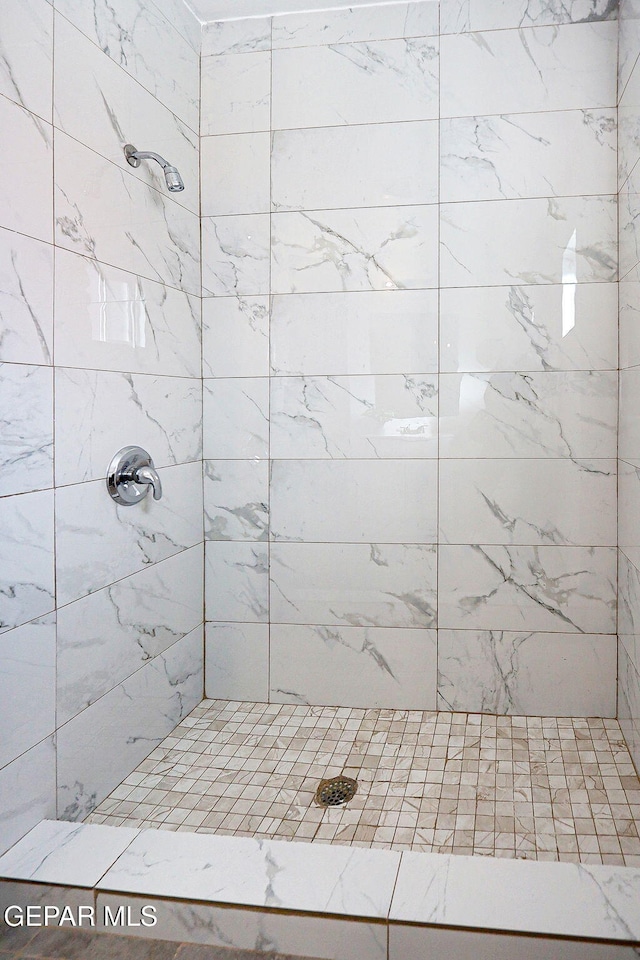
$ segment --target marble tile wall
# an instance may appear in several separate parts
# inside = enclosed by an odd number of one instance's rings
[[[637,238],[638,176],[640,168],[640,6],[629,0],[622,0],[620,9],[619,70],[619,154],[618,173],[619,195],[620,294],[619,313],[620,335],[619,504],[618,537],[619,614],[618,633],[618,712],[620,724],[636,766],[640,767],[640,547],[640,436],[638,432],[637,397],[640,369],[640,332],[637,324],[640,257]]]
[[[617,206],[616,4],[534,3],[529,0],[419,0],[413,3],[205,24],[202,51],[201,161],[207,661],[207,695],[313,704],[547,713],[549,677],[566,686],[566,713],[612,716],[616,713]]]
[[[4,730],[0,755],[0,849],[6,848],[43,816],[75,819],[88,813],[202,697],[202,414],[199,220],[199,24],[177,0],[5,0],[0,11],[0,122],[3,146],[0,171],[0,662]],[[147,446],[162,472],[164,499],[132,508],[118,507],[108,498],[103,479],[111,456],[128,442]],[[167,155],[182,170],[185,193],[168,195],[158,169],[146,164],[135,170],[124,163],[121,146],[126,142]]]

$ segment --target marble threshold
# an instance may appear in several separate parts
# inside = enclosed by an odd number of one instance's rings
[[[396,960],[432,949],[437,942],[447,957],[485,956],[617,958],[637,956],[640,943],[640,868],[614,865],[499,859],[200,834],[43,820],[0,858],[1,904],[93,904],[99,924],[107,905],[114,913],[121,905],[140,917],[142,906],[155,906],[157,925],[127,928],[126,933],[162,938],[341,960]],[[475,938],[480,947],[468,953],[459,938],[481,933],[489,935]],[[502,939],[511,952],[495,947]],[[436,939],[446,935],[448,947]]]

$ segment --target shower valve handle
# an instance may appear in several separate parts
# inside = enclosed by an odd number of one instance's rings
[[[162,486],[160,478],[157,472],[151,463],[146,466],[142,466],[136,469],[133,476],[134,481],[139,484],[149,484],[152,490],[153,497],[156,501],[160,500],[162,496]]]
[[[110,496],[119,504],[126,506],[134,505],[144,499],[151,488],[154,500],[160,500],[162,496],[162,484],[153,462],[147,451],[137,446],[128,446],[121,449],[113,458],[109,466],[107,476],[107,486]]]

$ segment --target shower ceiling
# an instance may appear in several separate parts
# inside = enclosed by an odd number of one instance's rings
[[[390,0],[185,0],[186,4],[202,22],[218,20],[266,16],[303,11],[353,7],[358,6],[374,6]],[[436,4],[439,0],[427,0]]]

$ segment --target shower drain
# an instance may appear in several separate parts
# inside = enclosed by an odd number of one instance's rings
[[[343,776],[338,776],[333,778],[321,781],[316,792],[315,797],[316,803],[323,807],[334,806],[340,806],[345,804],[352,799],[357,790],[357,781],[353,779]]]

